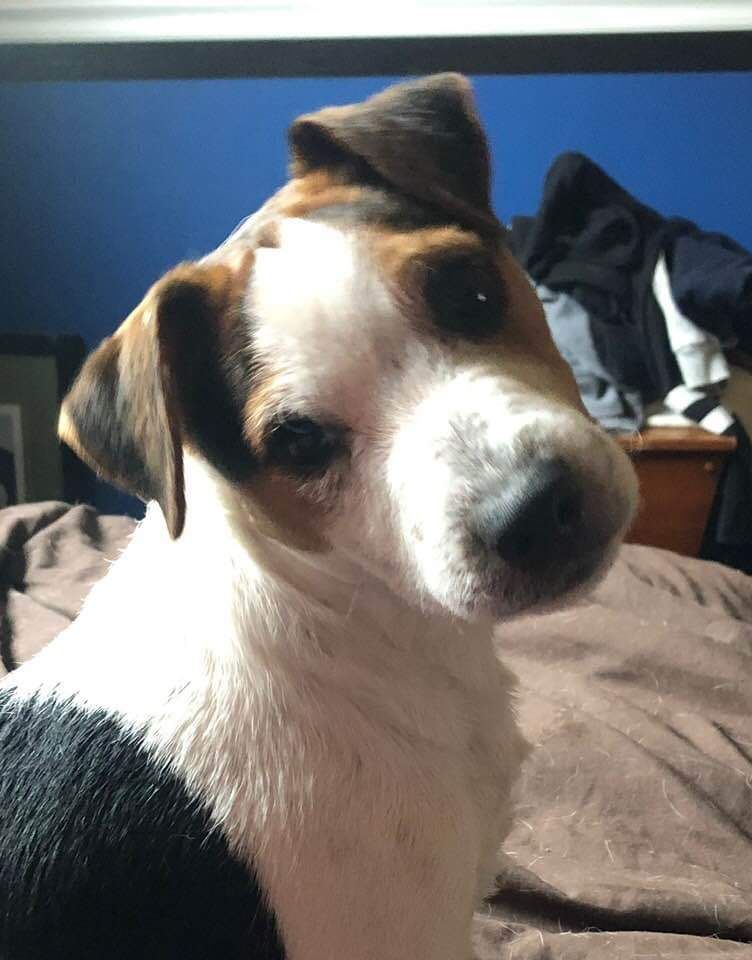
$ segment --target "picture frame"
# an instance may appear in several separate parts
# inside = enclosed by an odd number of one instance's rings
[[[7,403],[0,403],[0,508],[26,502],[25,462],[21,408],[19,404]]]
[[[0,452],[0,474],[5,479],[0,481],[0,507],[15,503],[49,501],[88,502],[95,477],[56,436],[60,402],[82,362],[86,351],[83,340],[76,336],[52,337],[22,333],[5,333],[0,329],[0,412]]]

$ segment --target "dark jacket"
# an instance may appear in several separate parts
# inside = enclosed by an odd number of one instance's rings
[[[513,251],[534,280],[553,290],[562,290],[574,296],[591,315],[593,339],[602,362],[618,382],[641,391],[646,404],[660,399],[682,380],[669,343],[662,314],[650,290],[658,256],[675,235],[693,226],[685,220],[667,220],[634,198],[592,161],[580,153],[567,153],[557,157],[546,176],[542,201],[535,217],[514,217],[511,227],[511,243]]]
[[[622,390],[638,390],[646,404],[662,399],[683,380],[670,344],[665,321],[652,289],[659,255],[665,254],[673,297],[684,314],[698,326],[715,335],[727,347],[738,343],[749,350],[752,343],[752,255],[728,238],[703,232],[687,219],[665,218],[629,194],[590,159],[580,153],[566,153],[556,158],[546,177],[541,205],[535,217],[514,217],[510,232],[510,246],[536,284],[569,294],[584,307],[590,318],[592,338],[599,360]],[[740,446],[723,479],[706,540],[705,554],[721,559],[716,547],[723,544],[752,557],[752,450],[742,426],[737,421],[732,428]]]

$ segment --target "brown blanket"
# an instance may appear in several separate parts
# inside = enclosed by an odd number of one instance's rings
[[[520,620],[499,629],[499,652],[520,677],[520,718],[535,748],[520,783],[518,820],[504,847],[508,863],[499,878],[499,891],[476,924],[476,952],[482,960],[669,958],[752,957],[752,677],[752,579],[725,568],[648,548],[625,547],[609,577],[586,605],[563,613]],[[91,509],[51,503],[0,510],[0,655],[7,669],[29,657],[71,620],[87,592],[123,546],[133,525],[129,519],[97,516]]]

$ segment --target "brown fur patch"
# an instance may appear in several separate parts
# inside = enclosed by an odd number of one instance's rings
[[[85,459],[85,453],[76,426],[65,407],[61,407],[58,420],[57,430],[59,438],[77,454],[81,459]]]
[[[506,293],[506,315],[497,337],[487,347],[491,361],[500,366],[513,366],[515,376],[536,391],[585,413],[578,388],[571,370],[554,343],[540,300],[523,270],[509,251],[501,250],[498,261]]]
[[[262,469],[254,481],[243,489],[244,496],[248,499],[252,514],[263,533],[289,546],[309,552],[323,553],[330,548],[324,533],[328,511],[326,504],[319,502],[314,498],[306,495],[300,481],[272,469]]]
[[[501,246],[489,260],[499,271],[504,291],[504,312],[496,334],[475,344],[470,338],[457,337],[455,349],[481,354],[488,366],[513,368],[516,374],[533,388],[584,412],[579,392],[570,369],[555,346],[539,298],[513,255]],[[393,295],[410,320],[426,333],[436,334],[432,316],[421,296],[426,272],[431,265],[455,254],[488,256],[489,249],[477,234],[454,227],[444,227],[402,232],[371,229],[371,250]]]
[[[255,382],[245,405],[245,434],[248,442],[263,466],[244,492],[255,508],[252,512],[266,533],[281,541],[304,550],[318,552],[329,549],[323,532],[329,507],[329,500],[325,487],[326,481],[301,479],[289,476],[278,470],[263,465],[267,435],[271,424],[280,408],[283,395],[278,378],[271,374],[261,372]]]
[[[220,384],[225,371],[207,370],[219,358],[198,354],[197,333],[204,343],[221,343],[232,325],[227,319],[244,292],[253,257],[250,251],[228,250],[225,261],[207,265],[184,264],[175,268],[150,289],[139,306],[127,317],[118,330],[89,357],[62,406],[59,429],[61,438],[103,477],[146,500],[158,500],[172,536],[177,537],[183,529],[185,513],[182,452],[182,442],[195,439],[193,414],[197,408],[196,386],[185,382],[203,370],[203,382]]]
[[[253,450],[259,455],[263,455],[266,435],[270,424],[281,407],[279,402],[283,395],[277,378],[273,375],[258,371],[244,408],[244,429],[245,435]]]
[[[430,326],[432,322],[423,304],[421,295],[426,271],[435,263],[449,255],[466,253],[470,255],[484,252],[485,248],[479,237],[473,233],[454,226],[447,226],[400,232],[373,228],[369,229],[370,247],[374,259],[392,294],[403,309],[407,311],[413,320],[418,320],[423,326]]]
[[[292,218],[308,216],[317,210],[328,207],[356,203],[362,195],[362,187],[342,182],[342,178],[332,171],[322,169],[301,176],[291,181],[280,190],[275,198],[275,207],[279,215]]]

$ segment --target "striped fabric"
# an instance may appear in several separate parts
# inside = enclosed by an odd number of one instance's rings
[[[707,430],[718,435],[735,434],[743,428],[730,411],[723,406],[720,395],[730,373],[720,341],[716,337],[699,327],[681,311],[673,296],[665,254],[661,254],[657,261],[652,284],[653,293],[664,317],[669,341],[684,383],[673,388],[664,399],[663,404],[669,411],[687,418]]]
[[[653,293],[664,316],[668,337],[684,382],[674,387],[663,399],[663,408],[694,423],[714,434],[735,437],[737,444],[735,454],[727,461],[718,489],[706,532],[701,555],[752,572],[752,444],[744,426],[722,402],[722,393],[728,379],[729,372],[720,340],[697,326],[681,312],[673,297],[665,256],[661,255],[658,259],[652,285]]]

